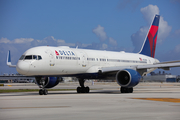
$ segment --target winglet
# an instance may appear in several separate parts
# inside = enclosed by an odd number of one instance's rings
[[[138,53],[143,54],[154,58],[155,54],[155,50],[157,41],[158,27],[159,25],[160,15],[155,15],[154,19],[151,26],[150,27],[149,31],[146,37],[143,45],[140,52]]]
[[[10,51],[9,49],[7,56],[7,65],[10,67],[16,67],[16,65],[12,65],[11,62],[11,58]]]

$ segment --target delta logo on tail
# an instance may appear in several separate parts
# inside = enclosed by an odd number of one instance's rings
[[[159,24],[160,15],[156,15],[154,20],[151,26],[150,27],[149,31],[143,46],[140,52],[138,53],[143,54],[154,58],[155,54],[155,50],[157,41],[158,28]]]

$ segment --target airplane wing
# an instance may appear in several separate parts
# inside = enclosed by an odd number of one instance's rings
[[[12,65],[11,62],[10,50],[9,49],[7,56],[7,65],[10,67],[16,67],[16,65]]]
[[[158,63],[154,64],[142,65],[136,65],[132,66],[134,65],[130,66],[117,66],[113,67],[115,66],[109,67],[104,67],[100,68],[100,72],[104,73],[109,72],[114,72],[125,69],[133,69],[137,70],[144,69],[157,68],[161,69],[168,70],[172,67],[180,67],[180,60],[178,61],[171,61]]]
[[[137,69],[145,69],[148,68],[146,69],[151,68],[156,68],[163,69],[167,70],[172,67],[180,67],[180,61],[169,61],[170,62],[155,63],[157,64],[147,65],[139,65],[138,64]]]

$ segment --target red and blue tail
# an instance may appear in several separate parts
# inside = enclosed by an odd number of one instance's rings
[[[145,40],[140,52],[138,53],[141,54],[146,55],[154,58],[155,54],[155,50],[157,41],[158,27],[159,25],[160,15],[155,15],[152,25],[151,25],[148,33]]]

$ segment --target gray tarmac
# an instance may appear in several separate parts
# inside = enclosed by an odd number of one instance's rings
[[[115,83],[96,83],[93,85],[90,83],[85,83],[92,89],[89,93],[85,93],[77,94],[76,91],[49,91],[49,94],[40,96],[37,92],[15,93],[0,93],[0,120],[50,120],[95,120],[118,120],[120,119],[127,120],[180,120],[180,83],[141,83],[134,88],[134,93],[126,94],[122,94],[119,90],[119,86]],[[5,87],[0,87],[0,89],[20,89],[24,88],[31,89],[31,88],[38,89],[34,84],[5,84]],[[79,83],[60,83],[55,89],[65,88],[72,89],[76,89]]]

